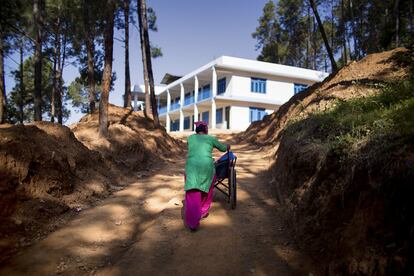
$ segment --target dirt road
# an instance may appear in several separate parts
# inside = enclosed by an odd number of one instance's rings
[[[81,211],[75,218],[40,242],[27,249],[0,269],[0,275],[83,275],[87,274],[108,275],[317,275],[309,266],[310,260],[295,250],[293,244],[288,237],[289,229],[283,229],[277,211],[278,205],[270,190],[270,184],[260,174],[267,169],[270,161],[265,152],[247,145],[238,145],[232,147],[238,158],[237,168],[238,186],[238,204],[236,210],[230,210],[224,196],[216,191],[209,217],[203,220],[198,231],[193,233],[185,229],[183,221],[183,171],[185,159],[171,160],[165,165],[157,167],[140,176],[140,180],[125,187],[94,207]],[[221,140],[230,140],[230,135],[220,135]]]

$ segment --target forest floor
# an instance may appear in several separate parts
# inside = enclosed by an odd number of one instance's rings
[[[267,151],[247,144],[239,144],[231,147],[237,156],[238,205],[234,211],[230,209],[224,196],[216,190],[210,214],[207,218],[202,220],[200,228],[195,232],[190,232],[183,224],[183,177],[185,154],[180,158],[170,160],[165,164],[157,164],[146,174],[142,174],[137,182],[128,185],[94,206],[81,211],[64,225],[42,240],[23,250],[0,268],[0,275],[74,275],[78,274],[117,275],[319,275],[318,271],[314,270],[311,259],[297,249],[289,230],[283,228],[282,218],[268,179],[263,173],[269,168],[271,157]],[[231,144],[233,136],[229,134],[218,135],[220,140]]]

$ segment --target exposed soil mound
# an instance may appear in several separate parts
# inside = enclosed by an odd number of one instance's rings
[[[166,158],[172,158],[182,150],[182,144],[169,136],[163,128],[154,128],[152,122],[136,112],[110,105],[109,112],[110,125],[109,130],[110,135],[108,139],[98,138],[98,114],[84,116],[79,123],[71,126],[72,130],[68,127],[46,122],[38,122],[26,125],[0,125],[0,249],[2,253],[0,263],[20,247],[30,245],[34,240],[38,240],[64,222],[64,218],[91,205],[96,201],[119,189],[143,175],[150,173],[149,169],[154,162],[162,162]]]
[[[326,80],[321,83],[317,83],[300,93],[295,95],[285,104],[280,107],[278,111],[264,117],[264,119],[251,124],[247,130],[240,134],[238,138],[260,145],[274,145],[278,140],[280,132],[286,125],[290,121],[306,118],[308,114],[317,111],[322,111],[328,109],[337,101],[375,94],[380,90],[382,84],[399,80],[406,78],[409,73],[409,67],[403,64],[410,60],[410,54],[406,48],[398,48],[391,51],[369,55],[360,61],[350,63],[333,75],[329,76]]]
[[[51,223],[50,219],[74,207],[86,204],[94,198],[108,195],[108,187],[113,177],[108,165],[97,152],[91,151],[78,141],[68,127],[45,122],[38,122],[28,125],[4,125],[0,127],[0,218],[1,248],[4,253],[12,247],[17,247],[25,244],[25,237],[17,244],[15,239],[19,235],[27,236],[29,239],[36,235],[36,230],[45,228],[45,225]]]
[[[312,253],[326,275],[413,275],[414,251],[414,204],[412,198],[414,191],[412,184],[414,177],[414,79],[414,52],[406,49],[396,49],[391,51],[368,56],[362,60],[350,64],[320,84],[316,84],[293,98],[276,112],[253,124],[238,137],[260,145],[266,145],[274,149],[275,161],[270,170],[271,183],[276,189],[279,201],[284,204],[288,224],[302,247]]]
[[[100,138],[98,134],[98,111],[91,115],[86,115],[76,124],[71,127],[76,137],[90,149],[98,151],[107,159],[115,161],[118,165],[127,167],[134,170],[151,165],[152,162],[157,162],[164,157],[171,157],[182,152],[182,143],[174,139],[168,135],[163,127],[155,128],[151,120],[145,118],[142,112],[133,112],[132,110],[110,105],[109,110],[109,135],[108,139]]]

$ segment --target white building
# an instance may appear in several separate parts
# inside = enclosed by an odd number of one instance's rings
[[[262,119],[264,115],[271,113],[297,93],[313,83],[322,81],[328,74],[323,72],[253,60],[224,56],[222,56],[180,78],[167,74],[161,82],[167,86],[156,87],[156,94],[158,101],[160,122],[165,125],[167,131],[184,131],[193,129],[195,121],[201,120],[209,122],[209,128],[216,129],[244,130],[254,121]],[[134,86],[133,97],[135,101],[134,106],[137,107],[137,101],[143,99],[143,86]]]

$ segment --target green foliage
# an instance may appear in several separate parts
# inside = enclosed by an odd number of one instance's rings
[[[400,46],[408,47],[414,43],[414,36],[413,1],[409,0],[390,1],[372,0],[323,0],[317,1],[317,5],[329,44],[339,65],[343,66],[350,60],[358,60],[371,53],[387,50]],[[269,0],[264,6],[262,15],[258,20],[258,26],[252,36],[257,41],[256,50],[260,51],[258,60],[273,62],[320,70],[327,69],[327,56],[324,44],[313,15],[308,0],[285,0],[275,1]]]
[[[67,97],[71,102],[73,107],[77,108],[83,113],[90,113],[89,107],[88,92],[87,88],[88,82],[87,57],[83,54],[79,57],[80,61],[79,76],[74,79],[71,83],[68,88],[68,92]],[[103,57],[102,52],[98,51],[95,56],[94,69],[96,100],[99,101],[102,88],[103,66]],[[111,91],[113,90],[116,79],[116,74],[115,71],[112,75],[111,87]]]
[[[155,59],[155,58],[162,57],[163,55],[161,48],[153,45],[150,45],[151,57]]]
[[[305,4],[303,0],[281,0],[276,4],[271,0],[264,5],[263,14],[259,19],[259,25],[251,36],[257,40],[256,49],[261,51],[257,59],[263,61],[316,69],[320,69],[320,61],[322,58],[322,39],[316,28],[316,24],[310,14],[310,9]]]
[[[20,69],[13,72],[15,80],[15,86],[9,94],[8,109],[8,118],[10,122],[15,123],[19,121],[20,117],[19,107],[22,102],[23,106],[23,119],[25,122],[29,122],[33,121],[34,107],[34,73],[33,58],[29,57],[24,62],[23,67],[24,91],[20,91]],[[51,99],[53,83],[52,65],[50,61],[44,59],[42,69],[42,106],[43,116],[47,121],[50,116],[51,104],[50,105]],[[63,105],[63,115],[64,119],[68,118],[70,114],[69,110]]]
[[[88,113],[89,111],[89,106],[87,86],[86,85],[85,80],[83,80],[79,77],[78,77],[73,81],[72,81],[68,88],[68,97],[71,101],[72,102],[72,106],[79,109],[82,113]]]
[[[317,125],[315,136],[329,144],[332,150],[341,158],[348,158],[355,155],[359,150],[368,144],[371,144],[383,150],[402,145],[410,141],[414,141],[414,80],[407,80],[386,85],[382,87],[382,91],[376,95],[353,99],[346,101],[339,101],[334,108],[328,111],[313,114],[308,118]]]

